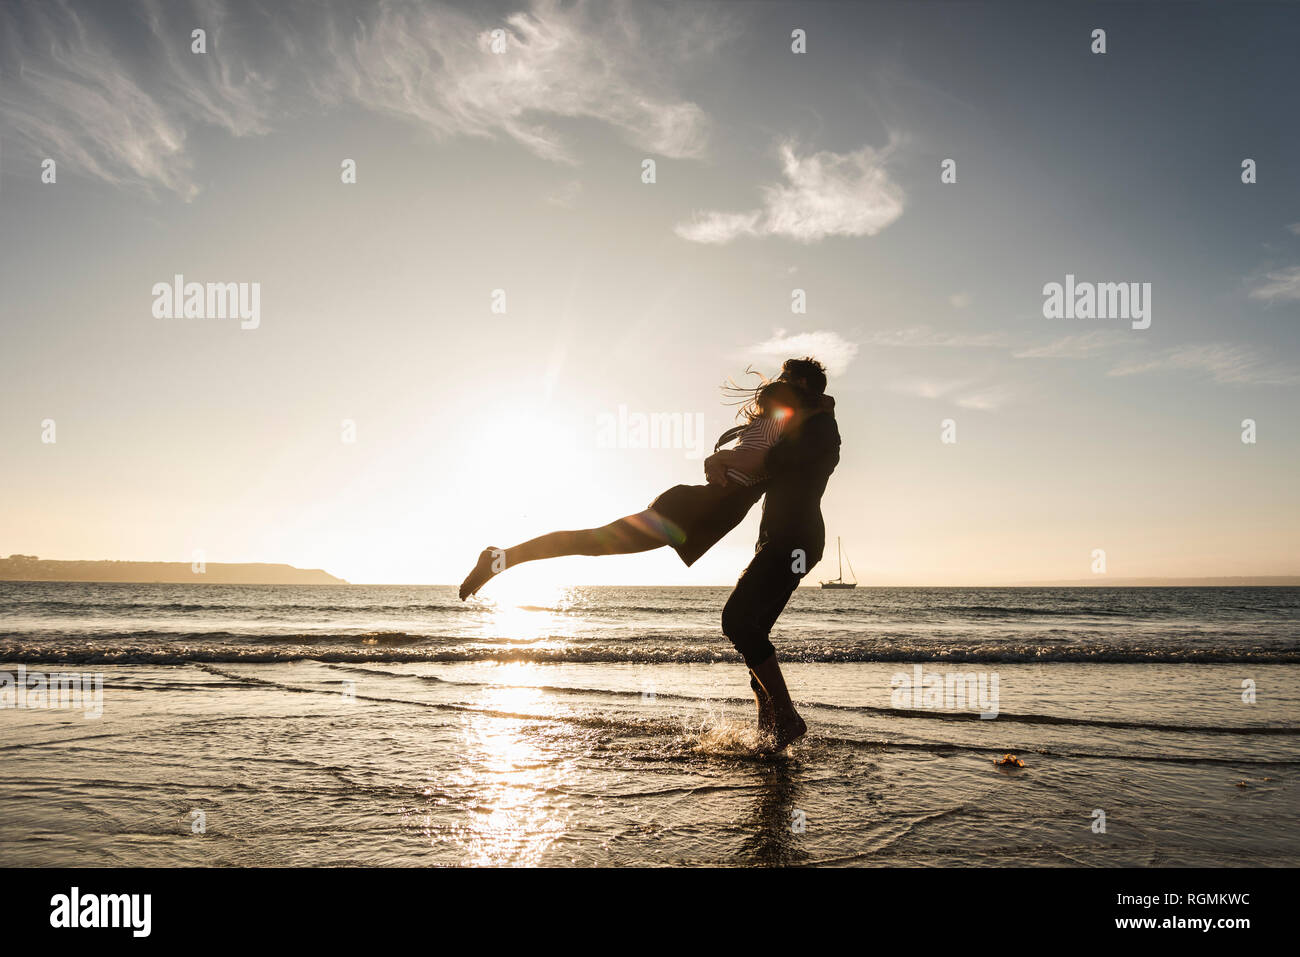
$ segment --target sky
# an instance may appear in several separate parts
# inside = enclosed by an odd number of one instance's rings
[[[1107,577],[1299,574],[1300,129],[1294,121],[1300,10],[1283,4],[853,3],[55,3],[0,6],[0,552],[64,559],[290,563],[369,583],[459,583],[483,546],[506,546],[553,529],[591,527],[640,510],[670,485],[703,482],[699,447],[735,422],[718,386],[750,367],[773,375],[784,357],[812,353],[828,363],[844,447],[822,509],[863,584],[958,585]],[[511,573],[536,584],[730,584],[752,554],[759,511],[689,570],[671,552],[538,563]],[[184,281],[258,284],[257,319],[158,315],[155,288]],[[1138,283],[1149,318],[1045,315],[1046,287],[1076,283]],[[653,414],[684,417],[678,448],[651,448],[617,422]],[[808,579],[835,575],[826,561]]]

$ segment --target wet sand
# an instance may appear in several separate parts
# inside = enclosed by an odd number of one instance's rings
[[[1256,665],[1249,669],[1271,700],[1250,708],[1239,703],[1240,665],[1002,665],[999,717],[890,707],[890,679],[902,666],[791,664],[790,685],[813,732],[777,760],[759,757],[744,673],[733,665],[335,664],[302,663],[104,666],[104,716],[90,721],[72,711],[0,709],[0,863],[7,865],[277,866],[294,865],[1087,865],[1291,865],[1300,864],[1300,836],[1295,827],[1297,746],[1296,665]],[[1028,767],[1009,771],[992,763],[1007,750],[1017,752]],[[1106,833],[1093,831],[1097,810],[1105,811]]]

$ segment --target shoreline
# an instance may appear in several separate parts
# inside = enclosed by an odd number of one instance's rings
[[[1015,721],[888,710],[889,668],[790,664],[787,676],[811,734],[779,759],[760,758],[742,669],[736,666],[496,666],[479,663],[383,668],[302,662],[265,665],[116,666],[106,675],[103,717],[92,721],[70,711],[0,710],[0,863],[13,866],[360,866],[491,865],[614,866],[1230,866],[1248,860],[1300,866],[1290,791],[1300,771],[1292,737],[1259,727],[1212,729],[1187,724],[1188,702],[1201,702],[1196,720],[1242,723],[1241,711],[1215,692],[1238,672],[1226,666],[1147,672],[1127,697],[1108,694],[1132,665],[1003,668],[1003,708]],[[1300,723],[1300,705],[1288,700],[1251,713]],[[993,765],[1003,753],[1017,753],[1027,766],[1010,770]],[[1095,808],[1107,812],[1106,833],[1090,830]],[[1290,685],[1261,668],[1261,687]],[[1059,717],[1064,723],[1029,722],[1022,712]],[[790,830],[795,811],[807,822],[805,832]],[[1114,717],[1137,727],[1104,725]]]

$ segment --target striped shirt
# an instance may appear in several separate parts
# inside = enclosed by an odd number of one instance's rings
[[[767,417],[753,419],[740,435],[735,450],[759,450],[765,452],[773,447],[779,439],[785,421]],[[726,476],[728,480],[745,487],[750,487],[766,477],[766,471],[760,467],[752,475],[734,468],[728,469]]]

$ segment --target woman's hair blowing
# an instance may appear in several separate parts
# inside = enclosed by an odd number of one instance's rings
[[[791,408],[807,403],[794,386],[783,378],[768,380],[750,367],[745,374],[758,376],[758,385],[746,388],[729,378],[722,388],[723,393],[732,399],[728,404],[741,406],[736,415],[748,423],[760,418],[773,415],[781,408]]]

